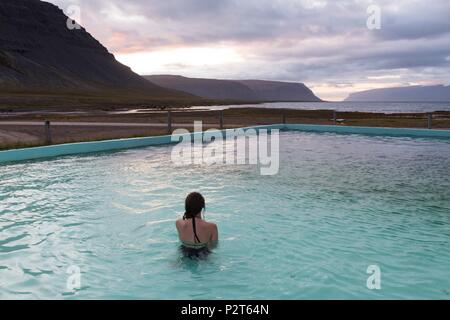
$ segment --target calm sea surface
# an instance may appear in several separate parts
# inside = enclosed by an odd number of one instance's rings
[[[323,109],[341,111],[379,112],[388,113],[398,113],[421,112],[446,111],[450,111],[450,102],[444,102],[434,103],[426,102],[422,103],[414,102],[310,102],[312,103],[304,102],[284,102],[282,103],[275,103],[253,104],[244,105],[218,106],[206,107],[213,110],[217,110],[231,108],[254,107],[259,108],[280,108],[301,109],[314,110]],[[204,109],[204,107],[194,107]]]

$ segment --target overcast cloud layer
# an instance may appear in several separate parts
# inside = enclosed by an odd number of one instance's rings
[[[67,12],[70,5],[77,5],[81,10],[80,23],[122,61],[141,74],[167,73],[198,77],[231,78],[254,78],[305,82],[323,99],[344,99],[350,92],[379,87],[415,84],[450,84],[450,1],[446,0],[315,0],[86,0],[50,0]],[[367,10],[370,4],[379,6],[381,10],[381,30],[369,30],[366,25],[368,15]]]

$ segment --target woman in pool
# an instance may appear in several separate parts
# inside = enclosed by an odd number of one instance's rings
[[[208,222],[202,219],[201,214],[204,209],[205,211],[205,201],[203,196],[197,192],[192,192],[185,198],[185,213],[182,219],[176,220],[176,225],[180,241],[182,242],[181,251],[189,257],[200,257],[210,253],[210,249],[214,248],[217,244],[218,240],[218,229],[216,224]]]

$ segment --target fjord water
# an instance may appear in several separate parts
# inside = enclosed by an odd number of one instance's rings
[[[221,106],[212,106],[207,108],[214,110],[218,109],[219,110],[231,108],[241,108],[245,107],[250,108],[274,108],[306,110],[334,110],[344,112],[359,112],[382,113],[390,114],[393,113],[420,113],[440,111],[450,111],[450,102],[354,102],[345,101],[341,102],[280,102],[256,104]],[[204,109],[205,107],[196,107],[194,108]]]
[[[144,148],[111,153],[69,157],[0,166],[0,298],[25,299],[49,298],[54,299],[134,298],[143,299],[219,299],[388,298],[450,298],[450,141],[441,140],[288,132],[280,134],[280,172],[273,176],[262,176],[255,166],[196,165],[177,167],[170,160],[171,146]],[[186,260],[180,256],[174,221],[182,215],[184,196],[193,189],[202,192],[207,200],[206,218],[219,223],[221,244],[206,261]],[[377,265],[381,270],[381,290],[369,290],[366,285],[369,265]],[[73,291],[67,288],[68,270],[81,270],[80,289]]]

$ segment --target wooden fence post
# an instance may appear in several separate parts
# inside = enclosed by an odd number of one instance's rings
[[[220,125],[220,129],[223,130],[224,128],[224,111],[222,110],[219,111]]]
[[[172,116],[171,111],[168,111],[167,114],[167,133],[170,134],[172,133]]]
[[[52,138],[51,134],[50,121],[46,120],[45,123],[45,144],[49,144],[48,145],[52,144]]]

